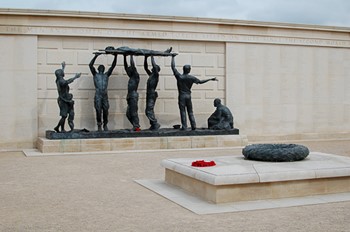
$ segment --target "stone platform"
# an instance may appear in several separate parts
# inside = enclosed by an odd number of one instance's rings
[[[126,129],[103,131],[89,131],[85,129],[79,130],[74,130],[71,132],[60,132],[58,133],[54,131],[50,130],[46,130],[46,139],[85,139],[108,138],[123,138],[146,137],[158,137],[181,136],[206,136],[211,135],[209,136],[218,135],[238,135],[240,130],[236,128],[228,130],[212,130],[205,128],[198,128],[195,130],[184,130],[169,128],[161,128],[160,130],[154,131],[148,129],[144,130],[136,131]]]
[[[309,156],[303,161],[278,163],[264,162],[245,160],[243,156],[239,155],[219,157],[205,157],[206,161],[214,160],[217,165],[212,167],[192,167],[193,158],[184,158],[163,160],[161,164],[165,169],[165,182],[172,185],[177,186],[207,201],[218,203],[222,203],[287,198],[350,192],[350,158],[341,156],[315,152],[311,152]]]
[[[56,139],[38,138],[37,145],[38,150],[43,153],[54,153],[77,152],[115,151],[128,150],[146,150],[169,149],[207,148],[224,147],[234,147],[247,145],[247,136],[235,134],[211,135],[189,135],[184,132],[183,136],[171,136],[149,137],[134,137],[108,138],[91,138],[87,139],[83,138],[67,139]],[[60,132],[55,134],[61,134]]]

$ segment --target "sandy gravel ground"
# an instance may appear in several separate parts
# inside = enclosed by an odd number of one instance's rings
[[[27,157],[21,152],[0,152],[0,231],[176,231],[279,231],[350,231],[350,202],[336,203],[242,212],[205,215],[197,215],[137,184],[132,180],[139,179],[163,179],[164,171],[160,166],[160,161],[166,158],[219,156],[237,154],[241,154],[241,148],[234,149],[198,151],[185,151],[129,152],[113,154],[68,155],[58,156]],[[309,147],[310,150],[336,154],[350,157],[350,139],[341,141],[326,141],[298,142]]]

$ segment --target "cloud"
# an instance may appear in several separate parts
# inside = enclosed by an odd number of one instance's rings
[[[350,1],[346,0],[243,0],[179,0],[175,1],[155,0],[77,0],[73,1],[69,0],[12,0],[10,1],[0,0],[0,7],[5,8],[25,8],[40,9],[63,10],[102,12],[138,14],[146,14],[176,16],[204,17],[234,19],[274,22],[279,22],[343,26],[350,27]]]
[[[259,1],[251,0],[249,1],[241,1],[241,5],[245,5],[241,8],[247,9],[245,17],[248,19],[260,21],[282,22],[295,23],[311,24],[334,25],[350,26],[350,20],[349,16],[350,8],[350,1],[346,0],[304,0],[282,1],[271,0]]]

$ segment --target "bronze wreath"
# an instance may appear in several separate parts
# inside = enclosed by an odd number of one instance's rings
[[[253,160],[261,161],[278,162],[289,162],[302,160],[306,158],[309,154],[309,149],[303,145],[291,144],[254,144],[246,146],[244,149],[243,147],[242,153],[246,159]]]

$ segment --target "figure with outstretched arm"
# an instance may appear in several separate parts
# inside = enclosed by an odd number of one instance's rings
[[[152,68],[153,69],[149,70],[148,65],[148,61],[147,61],[149,56],[145,56],[144,63],[144,68],[149,77],[147,81],[146,103],[146,106],[145,113],[150,122],[151,125],[150,130],[157,130],[160,128],[160,124],[157,121],[154,111],[155,103],[158,96],[158,94],[156,90],[158,84],[160,68],[156,63],[153,54],[151,57]]]
[[[73,96],[70,92],[69,94],[70,87],[69,89],[69,84],[73,82],[73,81],[81,76],[81,73],[77,73],[74,77],[66,80],[63,78],[65,75],[64,71],[65,67],[65,62],[62,62],[62,68],[55,71],[56,80],[56,84],[58,93],[58,97],[57,101],[59,106],[61,119],[59,121],[57,125],[54,129],[57,132],[65,132],[65,128],[64,128],[66,120],[68,116],[68,124],[70,128],[70,132],[74,130],[74,105]]]
[[[193,84],[203,84],[209,81],[217,81],[217,79],[213,78],[202,80],[199,79],[194,76],[190,75],[191,67],[190,65],[183,65],[183,74],[180,74],[177,70],[175,66],[175,59],[176,53],[172,54],[171,66],[172,70],[177,81],[178,95],[178,104],[180,112],[181,122],[182,125],[181,130],[187,130],[187,125],[186,110],[190,121],[192,131],[196,129],[196,125],[195,118],[193,113],[193,109],[191,97],[191,89]]]
[[[138,114],[138,102],[139,96],[137,91],[140,79],[139,74],[137,71],[134,60],[133,55],[130,55],[130,67],[128,64],[127,59],[125,54],[124,56],[124,67],[127,74],[129,78],[128,84],[127,103],[127,110],[126,115],[128,119],[132,125],[134,131],[139,131],[140,129],[139,119]]]
[[[108,85],[109,79],[116,65],[117,61],[117,54],[114,55],[114,59],[110,68],[105,72],[105,65],[99,65],[97,71],[94,67],[94,64],[97,58],[101,53],[95,53],[95,55],[92,59],[89,65],[90,70],[93,76],[95,90],[94,105],[96,113],[96,117],[98,129],[98,131],[102,131],[102,123],[103,125],[103,130],[108,132],[108,125],[107,127],[108,121],[109,106],[108,93]],[[103,122],[101,121],[103,116]]]

